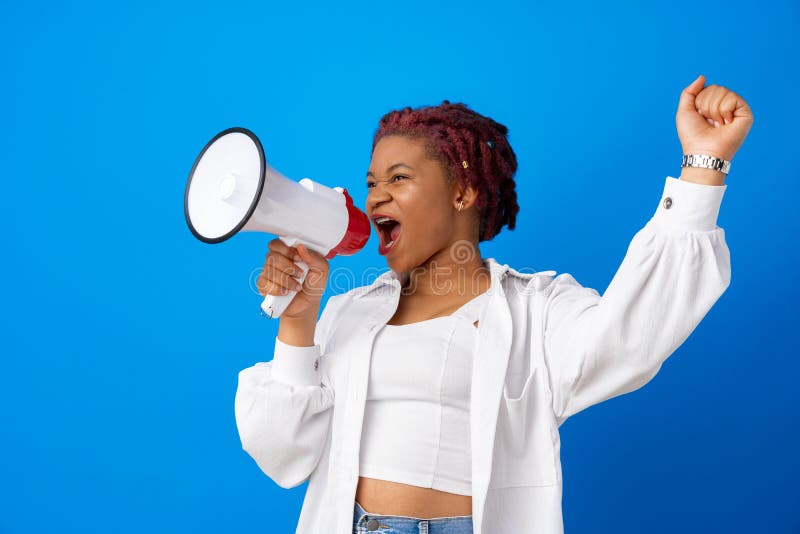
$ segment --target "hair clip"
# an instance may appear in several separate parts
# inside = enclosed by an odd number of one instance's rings
[[[494,148],[494,142],[491,140],[487,140],[486,143],[489,148]]]
[[[468,161],[464,160],[461,162],[463,168],[466,169],[469,167]]]

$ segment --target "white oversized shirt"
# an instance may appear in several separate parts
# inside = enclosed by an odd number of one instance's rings
[[[471,379],[470,415],[472,467],[472,514],[474,534],[554,534],[563,533],[559,426],[571,415],[607,399],[636,390],[653,378],[665,360],[682,344],[730,284],[730,257],[723,230],[715,224],[726,186],[701,185],[668,176],[655,213],[634,236],[618,269],[604,294],[578,283],[570,274],[545,271],[525,275],[488,257],[484,261],[492,276],[488,305],[479,326]],[[276,338],[274,358],[241,371],[235,399],[235,416],[243,449],[254,459],[261,470],[280,486],[288,489],[309,480],[296,531],[300,534],[350,534],[359,469],[359,449],[372,347],[377,332],[394,315],[404,279],[389,269],[372,283],[329,298],[317,325],[314,347],[291,347]]]

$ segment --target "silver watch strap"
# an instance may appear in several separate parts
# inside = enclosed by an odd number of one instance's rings
[[[683,154],[681,167],[696,167],[712,169],[727,174],[729,173],[731,161],[703,154]]]

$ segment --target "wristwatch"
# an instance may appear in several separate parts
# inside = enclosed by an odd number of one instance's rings
[[[729,173],[731,161],[703,154],[683,154],[681,167],[695,167],[706,168],[722,172],[727,175]]]

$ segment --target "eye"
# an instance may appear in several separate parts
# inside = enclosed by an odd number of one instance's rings
[[[395,182],[400,180],[401,179],[406,179],[409,177],[405,175],[401,175],[397,174],[392,176],[389,181],[391,182]],[[374,188],[376,184],[377,183],[373,181],[373,182],[368,181],[366,182],[366,186],[369,190],[369,188]]]

